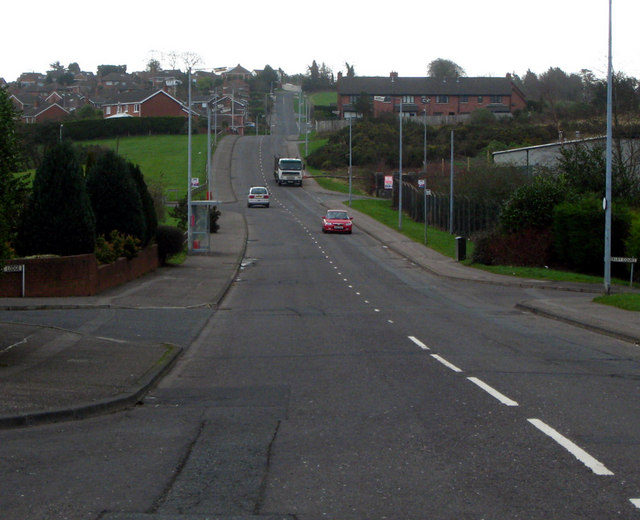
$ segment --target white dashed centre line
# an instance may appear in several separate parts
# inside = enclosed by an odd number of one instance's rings
[[[503,404],[507,406],[518,406],[517,402],[512,400],[479,379],[474,377],[466,378],[484,390]]]
[[[597,475],[606,476],[614,475],[614,473],[609,470],[600,462],[594,458],[581,448],[565,437],[557,431],[539,419],[528,419],[529,422],[541,431],[550,437],[572,454],[581,462],[590,469]],[[639,508],[638,504],[634,504]]]
[[[430,350],[428,346],[426,345],[421,341],[415,337],[413,336],[408,336],[409,339],[423,350]]]
[[[432,357],[448,368],[454,371],[459,373],[463,370],[459,368],[445,359],[440,356],[436,354],[431,354],[431,358]]]

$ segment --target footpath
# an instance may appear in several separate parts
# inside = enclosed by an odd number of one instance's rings
[[[216,308],[237,276],[246,250],[247,227],[232,190],[228,168],[235,140],[224,139],[214,157],[218,198],[223,204],[219,232],[213,235],[211,251],[206,254],[189,255],[182,265],[162,268],[139,279],[94,297],[66,298],[0,298],[0,428],[22,427],[50,422],[85,418],[135,406],[172,366],[183,349],[177,345],[124,342],[60,328],[32,325],[20,320],[23,311],[79,309],[121,309]],[[593,303],[592,298],[603,290],[598,284],[570,284],[520,279],[492,274],[465,266],[409,239],[363,214],[349,210],[353,214],[356,232],[366,233],[396,252],[437,276],[474,283],[549,289],[549,297],[533,299],[517,303],[520,309],[563,321],[640,345],[640,316],[636,313]],[[313,180],[306,180],[304,189],[326,208],[340,204],[345,197],[323,191]]]

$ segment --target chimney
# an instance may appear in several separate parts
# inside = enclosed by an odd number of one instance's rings
[[[337,77],[337,81],[340,81],[342,79],[343,75],[341,71],[339,71]]]
[[[394,71],[393,70],[390,74],[391,82],[394,82],[398,77],[398,73]]]

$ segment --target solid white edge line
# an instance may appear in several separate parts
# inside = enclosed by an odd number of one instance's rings
[[[640,499],[636,499],[638,498],[634,499],[630,499],[630,501],[636,508],[640,509]]]
[[[430,350],[428,346],[426,345],[421,341],[415,337],[413,336],[408,336],[409,339],[423,350]]]
[[[459,368],[445,359],[440,356],[436,354],[431,354],[431,358],[432,357],[448,368],[454,371],[459,373],[463,370]]]
[[[517,402],[512,400],[479,379],[474,377],[468,377],[467,379],[478,386],[484,390],[503,404],[507,406],[518,406]]]
[[[604,465],[581,448],[554,429],[539,419],[532,418],[528,420],[531,424],[550,437],[572,454],[581,462],[590,469],[597,475],[607,476],[615,474],[608,469]]]

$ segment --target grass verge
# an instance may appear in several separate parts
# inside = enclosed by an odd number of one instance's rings
[[[464,263],[472,267],[486,270],[498,274],[527,278],[582,283],[602,284],[602,277],[588,275],[551,269],[513,266],[489,266],[473,264],[468,259]],[[391,207],[390,200],[352,200],[352,207],[357,210],[368,215],[391,228],[398,230],[398,212]],[[455,237],[447,232],[436,229],[429,226],[427,232],[427,246],[448,257],[455,258]],[[630,293],[619,294],[596,297],[593,302],[615,306],[626,310],[640,312],[640,294]],[[402,233],[416,242],[424,243],[424,224],[412,221],[409,217],[405,217],[402,222]],[[471,258],[473,251],[473,242],[467,242],[467,257]],[[627,285],[628,281],[616,279],[612,279],[612,284],[619,285]]]
[[[594,302],[613,306],[630,311],[640,312],[640,294],[619,294],[605,295],[594,298]]]

